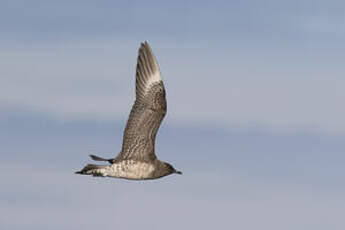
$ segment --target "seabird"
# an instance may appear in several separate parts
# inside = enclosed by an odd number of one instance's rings
[[[81,170],[75,173],[79,174],[106,177],[120,178],[136,180],[155,179],[163,177],[174,173],[179,174],[183,173],[174,168],[171,164],[159,160],[155,154],[155,143],[156,135],[162,121],[166,114],[167,110],[166,95],[164,86],[158,64],[148,43],[145,41],[139,49],[138,54],[136,70],[136,100],[131,110],[123,136],[122,150],[114,159],[106,159],[93,155],[89,156],[96,161],[107,161],[111,165],[100,165],[88,164]]]

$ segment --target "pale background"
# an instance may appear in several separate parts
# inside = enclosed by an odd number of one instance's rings
[[[344,1],[291,0],[247,1],[94,1],[0,0],[0,229],[8,230],[103,229],[155,229],[318,230],[345,230],[345,168],[345,66],[345,5]],[[183,176],[173,175],[160,180],[140,182],[79,176],[72,173],[89,162],[88,153],[111,157],[120,151],[124,126],[134,99],[134,76],[138,48],[144,39],[150,43],[158,59],[166,87],[168,103],[168,112],[157,137],[157,155],[183,172]]]

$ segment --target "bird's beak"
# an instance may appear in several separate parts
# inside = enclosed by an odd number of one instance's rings
[[[182,172],[180,171],[175,171],[176,174],[178,174],[182,175]]]

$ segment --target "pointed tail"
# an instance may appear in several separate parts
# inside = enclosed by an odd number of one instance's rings
[[[94,155],[90,154],[92,155],[89,155],[93,160],[98,161],[106,161],[112,164],[113,163],[113,159],[107,159]]]

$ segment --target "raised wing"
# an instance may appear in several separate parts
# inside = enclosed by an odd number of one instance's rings
[[[156,157],[154,150],[156,134],[167,110],[165,93],[165,89],[162,80],[158,64],[150,47],[147,42],[144,42],[139,49],[136,71],[136,100],[133,106],[124,132],[122,150],[115,160],[129,159],[143,161],[153,161]]]

